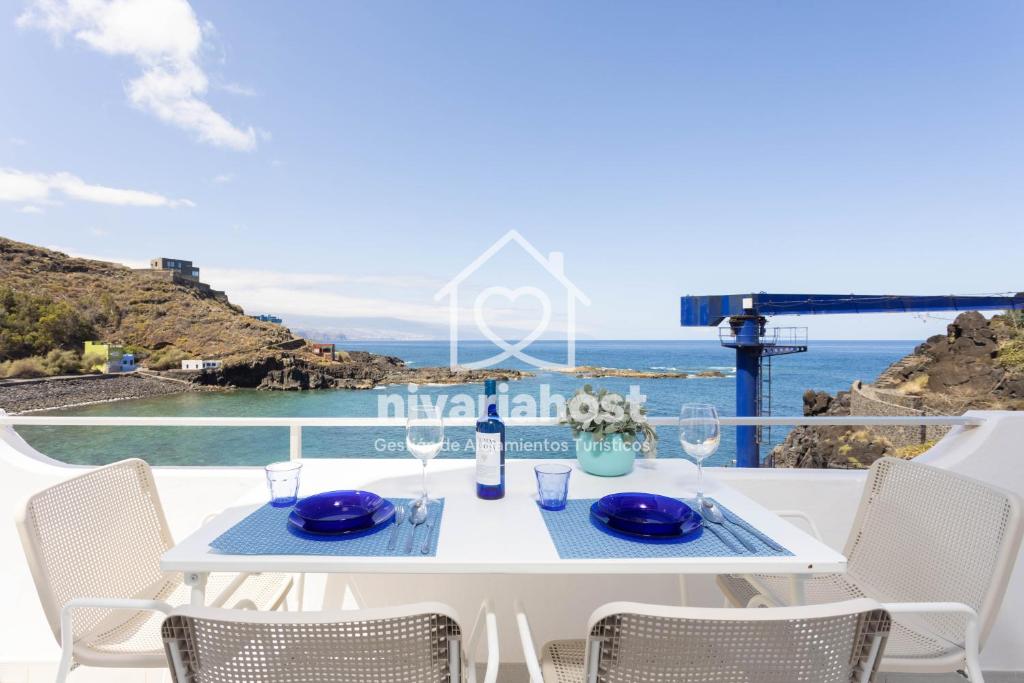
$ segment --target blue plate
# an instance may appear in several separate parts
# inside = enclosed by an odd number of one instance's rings
[[[292,514],[302,520],[304,530],[314,533],[336,533],[350,530],[366,528],[374,524],[374,515],[386,501],[375,493],[356,490],[346,490],[321,493],[302,499],[295,504]]]
[[[680,533],[680,529],[696,515],[688,505],[674,498],[654,494],[629,492],[609,495],[598,500],[595,505],[602,516],[608,518],[608,524],[622,531],[643,535],[674,535]]]
[[[337,530],[322,530],[323,526],[319,527],[298,515],[294,509],[289,513],[288,522],[291,527],[301,532],[318,536],[330,536],[363,535],[371,533],[388,524],[394,518],[395,512],[394,505],[389,501],[383,500],[382,504],[373,512],[366,524]]]
[[[612,535],[621,538],[643,540],[647,542],[673,542],[688,541],[698,537],[702,527],[702,520],[699,515],[694,513],[684,521],[670,533],[652,533],[648,531],[631,531],[618,524],[613,524],[611,519],[599,509],[597,501],[591,505],[590,513],[591,519],[595,526]]]

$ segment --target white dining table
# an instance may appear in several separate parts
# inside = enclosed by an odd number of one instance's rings
[[[593,559],[560,559],[537,504],[534,465],[559,461],[572,467],[569,498],[598,498],[614,492],[639,491],[685,498],[695,495],[696,467],[684,459],[667,458],[652,460],[638,460],[633,472],[623,477],[599,477],[582,472],[574,460],[509,459],[506,465],[506,497],[495,501],[477,499],[475,492],[473,459],[440,459],[429,464],[428,477],[429,497],[446,499],[435,555],[380,556],[306,555],[249,555],[220,553],[209,546],[211,542],[268,501],[267,486],[257,486],[166,552],[160,566],[166,572],[181,572],[191,589],[191,604],[204,605],[206,579],[211,572],[360,573],[422,574],[654,574],[695,575],[768,573],[792,576],[790,602],[803,603],[803,581],[813,574],[845,572],[846,557],[730,486],[705,475],[706,493],[791,552],[788,556],[747,556]],[[343,489],[367,489],[386,497],[418,497],[421,491],[419,462],[400,458],[396,459],[304,459],[300,495]]]

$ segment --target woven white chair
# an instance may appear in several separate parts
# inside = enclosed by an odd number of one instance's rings
[[[495,615],[486,601],[481,608],[470,636],[463,649],[462,629],[452,610],[443,604],[431,603],[347,611],[255,613],[214,608],[180,607],[164,620],[162,632],[173,683],[443,683],[476,682],[476,655],[482,635],[486,632],[487,660],[484,683],[495,683],[498,671],[498,640]]]
[[[191,593],[179,575],[164,574],[159,567],[160,557],[173,543],[149,465],[133,458],[93,470],[30,496],[18,516],[17,524],[33,579],[49,624],[62,650],[57,682],[64,682],[74,665],[138,668],[166,666],[159,625],[172,605],[188,602]],[[275,609],[281,606],[291,586],[291,576],[279,574],[212,574],[206,588],[214,605],[230,605],[255,609]]]
[[[868,596],[880,602],[894,615],[894,625],[880,669],[887,672],[930,673],[965,671],[973,683],[983,683],[978,655],[999,609],[1022,540],[1021,501],[1014,495],[957,473],[914,462],[884,457],[873,464],[844,553],[848,559],[847,573],[807,578],[805,602],[815,604]],[[745,607],[753,600],[759,604],[785,605],[790,577],[762,575],[719,575],[717,583],[731,604]]]
[[[877,662],[883,651],[891,620],[885,610],[873,600],[863,599],[828,605],[750,610],[664,606],[623,602],[606,604],[590,615],[587,639],[549,642],[543,647],[541,657],[537,657],[526,613],[517,604],[516,617],[531,683],[637,683],[655,681],[678,683],[792,683],[797,680],[818,683],[868,683],[874,680]]]

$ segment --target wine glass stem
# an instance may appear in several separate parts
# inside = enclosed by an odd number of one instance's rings
[[[697,500],[702,503],[704,498],[703,487],[703,475],[702,460],[697,460],[698,474]]]
[[[426,501],[428,499],[427,488],[427,480],[426,476],[427,468],[427,462],[425,459],[422,463],[422,499]]]

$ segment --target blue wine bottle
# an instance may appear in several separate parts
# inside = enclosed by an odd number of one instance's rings
[[[478,498],[492,500],[503,498],[505,493],[505,426],[497,412],[497,401],[496,380],[488,379],[484,383],[486,411],[476,421],[476,485]]]

